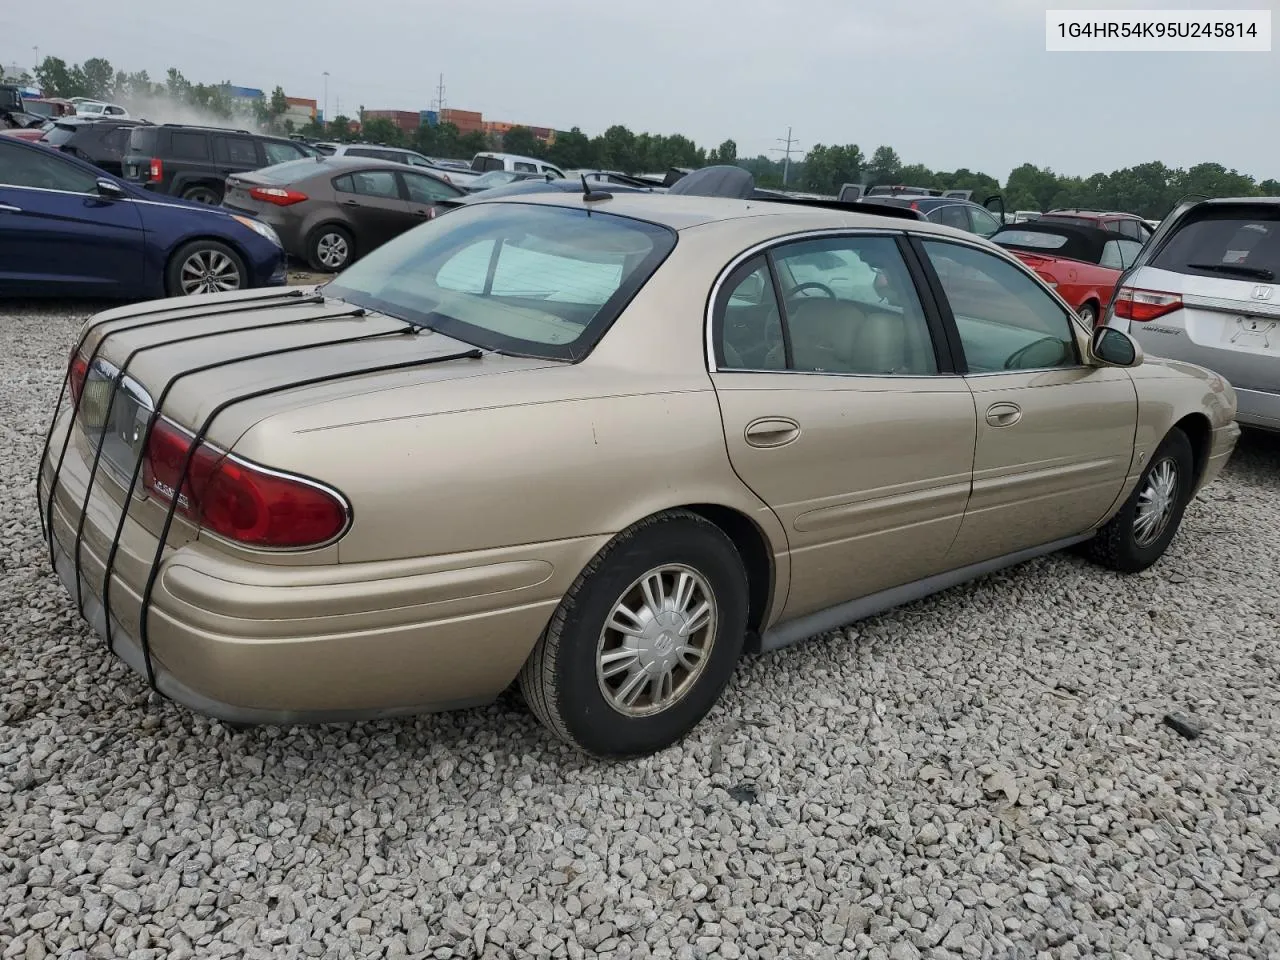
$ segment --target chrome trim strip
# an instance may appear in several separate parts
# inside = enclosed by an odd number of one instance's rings
[[[1181,294],[1183,309],[1190,307],[1212,311],[1243,315],[1265,316],[1280,319],[1280,304],[1253,300],[1240,300],[1229,298],[1200,296],[1193,294]],[[1240,281],[1252,285],[1249,281]]]
[[[11,190],[22,190],[98,200],[111,203],[130,202],[139,204],[186,210],[202,210],[230,217],[231,213],[220,206],[207,205],[195,206],[158,200],[145,199],[129,195],[117,197],[107,197],[97,193],[80,192],[5,183],[0,180],[0,187]],[[123,180],[130,187],[136,187],[131,181]]]

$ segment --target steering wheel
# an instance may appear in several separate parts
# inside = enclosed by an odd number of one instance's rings
[[[826,285],[816,281],[802,282],[792,289],[791,294],[793,296],[798,294],[802,291],[810,288],[819,290],[831,299],[837,299],[836,295],[832,289]]]
[[[1021,362],[1027,355],[1031,354],[1037,348],[1047,344],[1052,344],[1057,350],[1054,364],[1034,364],[1032,368],[1055,365],[1062,360],[1063,342],[1054,336],[1045,336],[1019,349],[1009,356],[1003,365],[1006,370],[1022,369]]]

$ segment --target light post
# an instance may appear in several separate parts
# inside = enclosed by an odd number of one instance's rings
[[[328,95],[327,91],[329,74],[328,70],[323,72],[324,84],[324,99],[323,124],[323,128],[327,130],[330,119],[328,111]]]

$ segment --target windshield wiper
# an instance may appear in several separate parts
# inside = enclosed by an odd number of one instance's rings
[[[1237,275],[1261,280],[1272,281],[1275,277],[1274,272],[1267,268],[1235,264],[1212,264],[1190,263],[1189,268]]]

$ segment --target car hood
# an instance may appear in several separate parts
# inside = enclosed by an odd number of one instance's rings
[[[252,425],[266,418],[335,404],[342,413],[287,418],[293,430],[320,429],[343,417],[383,418],[448,409],[452,403],[442,383],[561,365],[555,362],[475,352],[472,346],[383,314],[364,311],[301,287],[264,295],[261,291],[182,298],[151,303],[143,310],[125,308],[100,315],[90,322],[101,324],[86,341],[85,354],[105,335],[98,354],[118,368],[128,361],[128,373],[157,403],[172,380],[161,410],[166,417],[195,432],[218,409],[207,439],[227,449]]]

